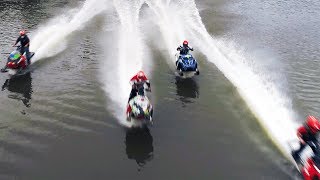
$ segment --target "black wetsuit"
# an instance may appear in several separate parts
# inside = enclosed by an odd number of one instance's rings
[[[317,134],[319,133],[312,133],[308,127],[306,126],[305,125],[306,133],[302,134],[302,137],[301,137],[305,143],[300,142],[300,147],[299,149],[292,152],[294,159],[300,159],[300,153],[304,150],[307,145],[309,145],[315,155],[318,150],[319,152],[319,143],[317,138]]]
[[[183,55],[187,55],[189,51],[189,50],[193,51],[193,48],[191,48],[188,46],[179,46],[177,49],[177,51],[180,51],[180,54]]]
[[[150,89],[150,82],[145,82],[143,83],[134,84],[132,87],[132,89],[129,96],[128,102],[132,99],[137,95],[140,88],[144,89],[144,83],[146,83],[149,89]]]
[[[25,36],[19,36],[17,40],[16,41],[16,45],[19,41],[21,45],[20,53],[23,54],[25,51],[26,53],[26,57],[29,65],[30,63],[30,58],[29,45],[30,41],[27,35],[23,35]]]

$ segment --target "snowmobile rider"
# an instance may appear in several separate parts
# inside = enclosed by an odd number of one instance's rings
[[[179,46],[177,49],[177,51],[180,51],[180,55],[187,55],[190,49],[192,52],[193,50],[194,49],[188,46],[188,41],[186,40],[184,41],[183,42],[183,46]]]
[[[26,52],[26,56],[28,64],[29,66],[30,62],[30,54],[29,49],[30,41],[27,35],[26,36],[26,32],[25,30],[21,30],[19,33],[20,35],[17,39],[14,45],[13,46],[13,47],[16,46],[17,43],[20,42],[21,47],[20,51],[21,55],[25,52]]]
[[[313,116],[308,116],[304,125],[298,128],[297,133],[297,135],[300,141],[300,148],[297,150],[292,151],[292,155],[293,157],[296,161],[300,161],[300,154],[304,149],[307,146],[305,145],[309,145],[313,152],[316,154],[316,152],[319,147],[318,141],[316,135],[317,137],[317,134],[320,130],[320,122]]]
[[[132,86],[132,88],[128,102],[137,95],[139,88],[144,86],[145,82],[147,84],[148,88],[148,89],[146,90],[151,91],[151,88],[150,83],[148,79],[145,75],[143,71],[139,71],[138,73],[131,78],[130,83]]]

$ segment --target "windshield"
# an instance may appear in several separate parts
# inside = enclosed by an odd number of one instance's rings
[[[186,60],[193,60],[193,59],[192,55],[189,54],[181,57],[183,58],[181,59]]]
[[[21,55],[20,56],[20,52],[15,50],[15,51],[12,52],[9,57],[10,59],[15,60],[19,59]]]

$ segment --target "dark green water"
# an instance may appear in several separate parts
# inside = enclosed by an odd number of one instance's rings
[[[68,37],[69,41],[66,50],[56,56],[33,63],[33,72],[11,80],[3,73],[0,78],[3,85],[0,97],[0,179],[158,179],[292,179],[297,177],[294,167],[282,156],[266,136],[253,115],[234,87],[215,66],[207,62],[203,55],[195,53],[200,63],[201,75],[188,80],[177,78],[170,70],[162,50],[151,47],[154,61],[151,77],[155,110],[155,126],[142,130],[128,130],[118,124],[117,120],[107,109],[109,102],[104,91],[99,72],[102,59],[103,49],[98,42],[102,31],[101,22],[102,16],[97,16],[80,31],[76,31]],[[295,110],[301,114],[312,113],[316,115],[319,102],[317,97],[318,77],[317,59],[319,52],[319,34],[315,30],[318,26],[314,17],[319,16],[317,9],[317,2],[285,2],[213,1],[196,1],[202,19],[209,32],[218,37],[230,37],[244,47],[254,47],[266,49],[281,59],[286,68],[283,69]],[[28,28],[31,32],[50,19],[70,8],[78,6],[78,1],[4,1],[0,3],[1,63],[11,50],[11,46],[21,28]],[[294,19],[288,24],[285,15]],[[310,3],[315,3],[312,9]]]

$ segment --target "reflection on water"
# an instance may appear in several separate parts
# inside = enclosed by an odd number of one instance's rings
[[[21,100],[26,107],[30,107],[31,105],[30,103],[32,91],[32,81],[31,74],[30,72],[24,75],[13,77],[11,79],[7,79],[4,83],[2,87],[2,91],[4,91],[6,89],[10,91],[11,92],[13,92],[7,96],[12,99]]]
[[[127,129],[126,134],[126,141],[125,139],[126,147],[126,152],[129,159],[134,159],[140,167],[143,167],[146,163],[148,161],[152,160],[153,156],[153,138],[150,133],[149,129],[146,127],[141,129],[142,128]]]
[[[175,83],[177,87],[177,95],[180,96],[180,100],[185,103],[191,103],[192,101],[190,99],[198,98],[199,96],[199,87],[196,81],[192,78],[188,78],[184,79],[185,78],[176,77],[176,83]]]

